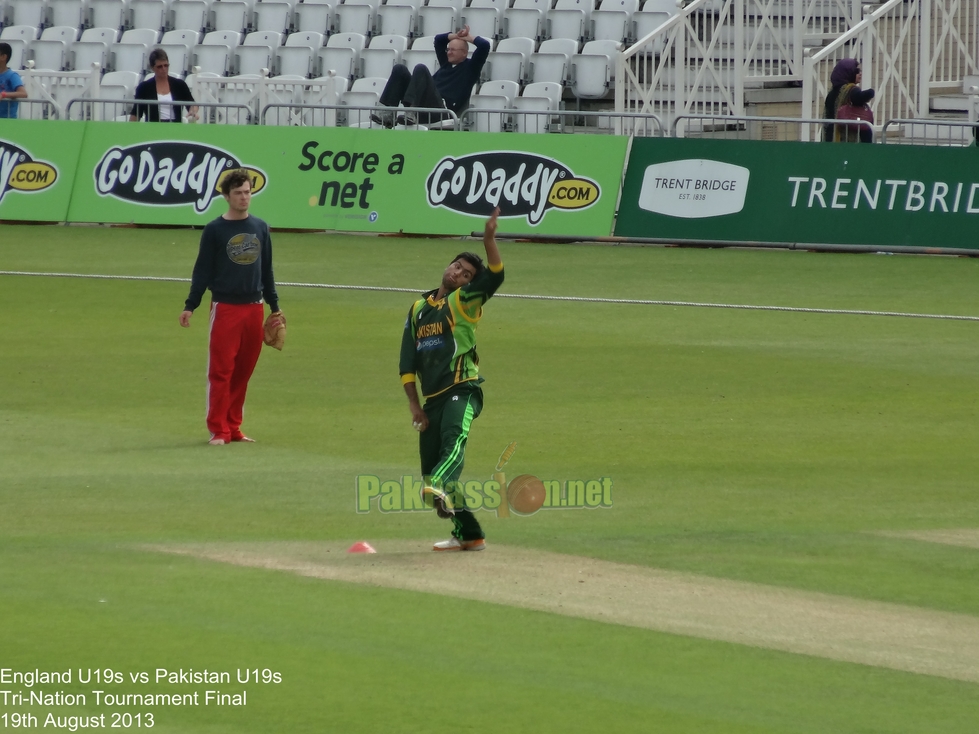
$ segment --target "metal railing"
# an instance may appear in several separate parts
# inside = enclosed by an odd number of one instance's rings
[[[252,112],[248,105],[216,102],[212,103],[205,102],[183,103],[161,102],[157,100],[116,99],[100,98],[90,99],[82,97],[69,100],[65,108],[65,119],[82,120],[129,121],[136,107],[157,107],[175,105],[181,108],[182,121],[188,123],[241,125],[250,123]]]
[[[979,123],[966,121],[921,119],[892,119],[885,122],[880,139],[882,143],[942,146],[968,146],[975,145],[979,128]],[[894,127],[901,127],[896,132]]]
[[[334,120],[324,126],[375,128],[388,127],[384,123],[386,117],[390,115],[391,127],[425,130],[462,130],[460,119],[453,111],[443,108],[411,107],[388,107],[380,105],[349,105],[343,104],[319,105],[280,103],[267,104],[263,107],[259,116],[260,123],[264,125],[300,125],[319,126],[317,120]],[[270,112],[274,114],[270,122]]]
[[[505,108],[470,108],[462,114],[462,129],[480,132],[553,133],[561,134],[580,133],[591,133],[645,137],[664,137],[665,130],[662,121],[654,115],[605,111],[560,110]]]
[[[868,130],[872,141],[874,137],[874,128],[871,123],[861,120],[843,120],[816,118],[803,119],[787,117],[744,116],[681,115],[674,118],[672,125],[673,137],[688,137],[691,133],[700,138],[735,140],[755,140],[788,141],[811,140],[822,141],[824,127],[828,125],[842,125],[848,130],[851,138],[858,138],[860,130]],[[810,136],[801,128],[814,128],[819,132],[814,138]]]
[[[33,98],[28,97],[9,101],[5,104],[18,104],[18,112],[16,119],[38,120],[45,119],[60,119],[61,112],[58,106],[54,101],[49,99]]]

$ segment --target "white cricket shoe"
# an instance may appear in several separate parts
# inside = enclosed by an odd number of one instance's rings
[[[453,537],[445,541],[436,542],[433,546],[433,551],[483,551],[486,547],[485,539],[478,539],[466,541],[462,541],[457,538]]]

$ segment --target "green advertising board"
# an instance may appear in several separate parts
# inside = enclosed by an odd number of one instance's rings
[[[255,172],[257,182],[251,210],[275,227],[289,228],[460,235],[481,229],[484,220],[497,204],[501,209],[501,231],[550,235],[608,236],[611,232],[627,142],[625,138],[556,136],[327,128],[87,123],[76,185],[69,212],[69,221],[128,222],[155,224],[202,224],[226,211],[224,202],[215,188],[223,171],[242,166]]]
[[[62,121],[34,121],[6,119],[0,121],[0,219],[32,221],[65,221],[67,217],[79,153],[84,131],[83,124]]]
[[[979,152],[975,148],[679,139],[636,139],[631,150],[615,231],[616,236],[711,241],[869,245],[877,247],[979,248],[975,233],[979,218]]]

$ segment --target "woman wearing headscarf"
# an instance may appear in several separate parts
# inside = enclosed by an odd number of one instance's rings
[[[860,85],[862,74],[859,63],[856,59],[847,58],[838,62],[831,75],[832,87],[825,100],[824,119],[840,119],[839,108],[845,106],[864,108],[875,95],[874,89],[861,90]],[[825,124],[823,140],[828,142],[855,141],[856,137],[851,126],[843,125]],[[859,142],[872,143],[874,133],[866,126],[859,126]]]

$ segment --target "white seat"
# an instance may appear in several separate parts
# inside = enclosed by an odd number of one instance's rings
[[[564,38],[571,38],[576,40],[578,44],[582,44],[590,32],[590,21],[593,4],[592,0],[557,0],[555,6],[548,14],[545,34],[547,38],[555,39]]]
[[[11,48],[11,56],[8,62],[8,67],[15,70],[21,70],[25,67],[25,62],[29,57],[29,45],[27,41],[17,38],[3,39]]]
[[[233,51],[240,43],[240,34],[232,31],[214,31],[204,35],[203,41],[194,47],[193,58],[193,65],[198,66],[204,71],[226,76],[230,73]]]
[[[253,12],[255,31],[273,31],[283,33],[289,32],[293,26],[293,7],[291,3],[271,1],[272,2],[256,2]]]
[[[434,50],[434,37],[430,36],[423,36],[414,39],[410,48],[403,52],[402,57],[402,63],[411,71],[419,64],[425,64],[433,75],[439,67],[437,56]]]
[[[566,38],[564,39],[549,39],[542,42],[538,52],[531,56],[531,82],[550,82],[564,84],[570,79],[570,59],[577,52],[578,44],[574,39]]]
[[[314,61],[317,51],[322,47],[325,37],[322,33],[312,32],[299,32],[288,35],[286,45],[276,50],[275,70],[277,75],[282,75],[308,77],[314,72]]]
[[[484,82],[479,88],[478,95],[500,97],[506,102],[502,107],[510,107],[515,99],[520,95],[520,83],[510,80],[493,80]]]
[[[459,17],[459,26],[469,25],[471,36],[479,36],[491,41],[495,40],[500,32],[502,13],[500,8],[490,0],[473,0],[473,4],[461,11]]]
[[[417,19],[418,33],[424,36],[433,36],[443,33],[450,33],[458,29],[460,5],[456,0],[430,0],[429,4],[418,8]]]
[[[515,5],[504,12],[502,34],[504,38],[520,37],[525,38],[532,38],[536,41],[543,37],[546,28],[545,23],[547,19],[547,0],[543,0],[538,7],[519,7]]]
[[[125,91],[125,95],[117,98],[124,99],[130,99],[134,96],[136,86],[140,83],[141,75],[132,71],[110,71],[103,76],[101,82],[101,88],[103,89],[108,86],[118,87]]]
[[[372,38],[367,49],[361,50],[360,59],[361,63],[360,68],[362,77],[379,77],[388,78],[394,65],[401,62],[403,53],[407,47],[407,38],[399,35],[380,35]]]
[[[167,53],[168,58],[170,65],[170,74],[177,77],[185,77],[190,71],[193,64],[195,45],[188,45],[181,42],[176,42],[172,43],[162,43],[157,46]],[[148,49],[147,54],[147,59],[150,52]]]
[[[281,41],[281,33],[269,31],[261,31],[248,34],[241,45],[235,50],[235,67],[239,75],[245,75],[252,74],[261,75],[262,69],[271,70],[273,66],[272,61]]]
[[[369,126],[371,112],[369,108],[377,106],[380,92],[372,91],[356,91],[352,89],[343,93],[340,104],[348,107],[359,108],[351,110],[346,113],[346,126],[359,126],[364,125]]]
[[[509,107],[509,101],[506,97],[490,94],[483,94],[482,89],[477,93],[471,96],[467,116],[472,122],[472,130],[479,132],[503,132],[509,120],[509,112],[502,111]]]
[[[44,29],[41,34],[41,38],[31,44],[30,51],[36,69],[60,71],[67,69],[69,59],[68,54],[70,45],[74,43],[77,33],[77,28],[58,26]]]
[[[312,2],[305,0],[294,7],[295,26],[297,31],[304,32],[308,31],[328,34],[332,31],[333,11],[333,2]]]
[[[87,8],[87,26],[92,27],[107,27],[121,29],[125,27],[127,20],[127,0],[89,0]]]
[[[193,29],[206,31],[209,24],[209,4],[203,0],[173,0],[170,10],[170,22],[166,27],[176,29]]]
[[[342,95],[347,90],[348,80],[335,74],[315,78],[313,82],[322,82],[318,84],[311,84],[303,90],[303,104],[310,106],[337,106],[340,102]],[[303,110],[302,119],[303,124],[307,126],[326,127],[334,127],[337,123],[337,109],[312,109],[308,107]]]
[[[544,82],[528,84],[521,96],[513,100],[513,106],[515,110],[527,112],[559,111],[563,88],[558,84]],[[548,132],[552,116],[544,114],[519,114],[515,112],[513,116],[514,131],[518,132],[533,133]]]
[[[11,25],[22,25],[33,26],[36,28],[42,28],[45,22],[47,10],[47,4],[42,0],[8,0],[8,18]]]
[[[523,83],[529,78],[530,58],[534,52],[535,44],[534,39],[522,37],[500,39],[496,51],[491,52],[488,57],[485,77],[491,80],[508,79]]]
[[[47,0],[48,5],[47,20],[49,25],[56,26],[68,26],[79,28],[83,26],[85,21],[85,10],[83,0]]]
[[[368,37],[374,33],[376,8],[372,0],[348,0],[334,7],[334,31],[338,33],[358,33]]]
[[[122,35],[119,39],[119,43],[139,43],[149,45],[157,43],[160,39],[160,32],[152,28],[137,28],[124,31]]]
[[[379,7],[377,11],[376,30],[378,34],[389,35],[401,35],[407,38],[413,37],[417,32],[417,8],[405,0],[395,0]]]
[[[38,39],[38,30],[37,26],[21,25],[16,26],[5,26],[0,33],[0,40],[8,42],[15,39],[29,42]]]
[[[149,50],[149,44],[121,42],[110,46],[109,66],[112,71],[128,71],[141,73],[146,69]],[[171,74],[173,71],[173,60],[171,56]]]
[[[245,32],[251,23],[251,3],[241,0],[221,0],[210,3],[208,27],[216,31],[223,30],[241,32]]]
[[[265,92],[268,105],[287,105],[283,107],[273,107],[265,111],[264,119],[260,120],[261,124],[269,126],[297,126],[302,125],[302,109],[291,106],[302,104],[302,95],[307,81],[306,77],[293,75],[281,75],[267,82],[265,86]]]
[[[331,70],[335,72],[337,76],[353,79],[358,67],[360,53],[366,45],[366,38],[363,34],[351,33],[338,34],[330,35],[325,47],[317,53],[321,75],[325,75]]]
[[[641,39],[669,20],[673,16],[668,12],[652,9],[648,10],[642,9],[633,15],[633,21],[632,40],[637,41]],[[651,51],[657,54],[661,53],[665,45],[665,38],[661,37]]]
[[[596,99],[605,97],[609,90],[614,76],[615,58],[621,51],[621,44],[614,41],[596,40],[585,44],[581,53],[572,57],[571,64],[572,68],[571,81],[572,92],[576,97],[584,99]]]
[[[602,0],[600,7],[591,13],[591,30],[590,37],[594,40],[610,40],[624,43],[629,37],[631,32],[632,16],[638,8],[638,0]]]
[[[169,0],[131,0],[127,11],[129,19],[127,25],[130,29],[154,29],[159,35],[170,26],[169,12]]]
[[[106,42],[92,41],[78,41],[70,47],[70,60],[68,65],[70,69],[81,71],[90,71],[93,63],[98,63],[102,71],[108,67],[110,44]]]

